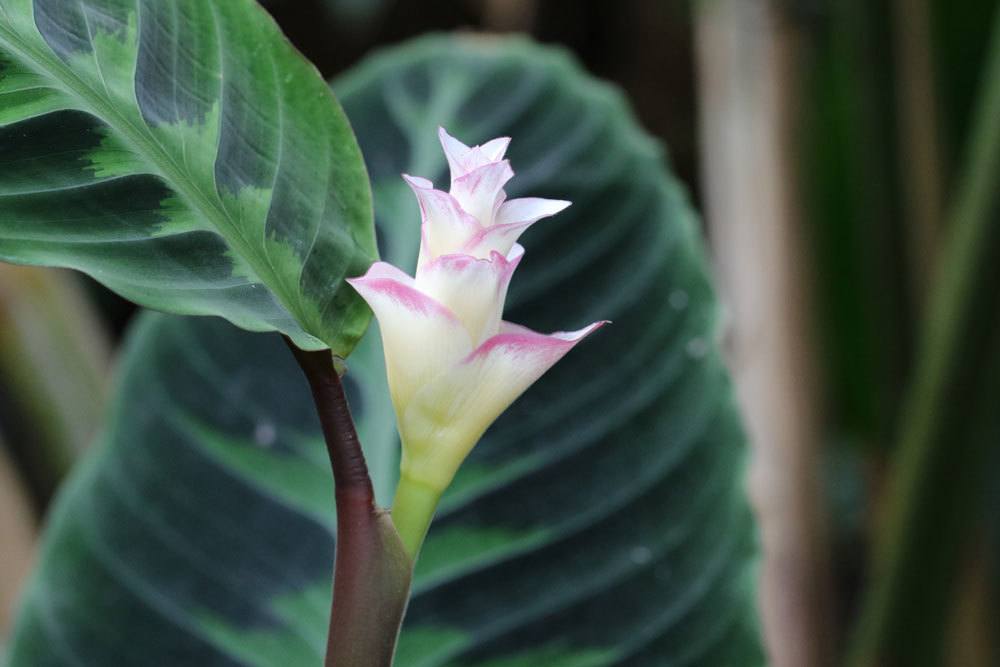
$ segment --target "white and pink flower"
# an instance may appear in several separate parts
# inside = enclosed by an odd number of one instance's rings
[[[415,278],[385,262],[376,262],[363,277],[348,280],[374,310],[380,326],[390,389],[403,446],[401,476],[440,492],[449,484],[458,467],[489,425],[522,393],[582,339],[605,323],[599,321],[577,331],[542,334],[501,319],[509,282],[525,251],[516,240],[530,225],[569,206],[571,202],[534,198],[507,200],[503,187],[515,175],[504,155],[510,139],[502,137],[471,148],[439,129],[439,136],[451,170],[451,192],[436,190],[428,179],[404,176],[418,199],[422,220],[421,246]]]

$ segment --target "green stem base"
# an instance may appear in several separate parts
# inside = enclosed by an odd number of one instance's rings
[[[403,473],[398,484],[392,508],[392,519],[400,538],[409,557],[415,562],[440,499],[442,492],[425,483],[413,479]]]

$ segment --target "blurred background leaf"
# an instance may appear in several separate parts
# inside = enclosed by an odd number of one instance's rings
[[[1000,14],[997,10],[988,53],[949,212],[949,224],[921,338],[911,386],[903,410],[882,531],[875,556],[875,574],[859,624],[852,664],[862,666],[888,664],[939,666],[950,652],[949,621],[959,609],[963,567],[981,560],[979,538],[986,529],[989,472],[1000,433],[1000,419],[995,407],[1000,388],[1000,273],[1000,161]]]

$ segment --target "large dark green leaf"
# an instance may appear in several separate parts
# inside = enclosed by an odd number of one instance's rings
[[[375,257],[369,186],[356,141],[343,114],[316,70],[289,45],[268,15],[251,0],[0,0],[0,260],[79,268],[126,297],[147,306],[175,313],[221,315],[247,330],[282,330],[307,349],[329,346],[345,357],[368,324],[369,310],[341,279],[362,272]]]
[[[469,141],[511,134],[516,192],[575,200],[576,204],[523,239],[529,252],[515,280],[510,318],[544,329],[567,328],[608,316],[615,323],[570,354],[489,431],[447,494],[417,567],[414,595],[398,651],[400,666],[761,665],[754,597],[755,534],[743,490],[745,442],[715,339],[717,318],[693,213],[679,184],[666,172],[659,147],[637,129],[619,94],[587,77],[563,54],[521,41],[432,38],[372,58],[338,88],[375,175],[376,208],[389,258],[406,263],[416,250],[418,211],[398,179],[399,171],[441,176],[444,164],[434,137],[437,122]],[[248,335],[217,321],[147,316],[133,333],[107,441],[67,488],[49,526],[43,560],[25,601],[13,645],[15,667],[61,664],[318,665],[324,644],[333,531],[330,481],[305,383],[278,338]],[[348,387],[381,498],[391,494],[398,453],[375,332],[352,355]]]

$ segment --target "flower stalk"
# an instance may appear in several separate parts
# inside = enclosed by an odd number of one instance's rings
[[[415,479],[405,473],[400,476],[393,504],[392,519],[399,532],[399,536],[408,555],[415,560],[419,552],[442,494],[441,491],[426,483]]]
[[[480,437],[504,410],[582,339],[605,323],[599,321],[576,331],[543,334],[501,319],[509,283],[525,252],[517,239],[535,222],[563,211],[571,202],[530,197],[508,200],[503,186],[515,175],[505,155],[510,140],[504,136],[470,148],[439,128],[439,138],[451,172],[450,191],[437,190],[428,179],[404,175],[419,204],[421,215],[421,245],[414,277],[385,262],[375,262],[364,276],[347,280],[373,309],[380,326],[390,391],[402,443],[401,476],[393,507],[393,520],[410,557],[416,559],[439,499]]]
[[[427,179],[404,176],[419,201],[422,220],[420,254],[415,278],[384,262],[375,262],[364,276],[347,280],[371,306],[380,324],[390,390],[402,443],[401,472],[391,515],[376,505],[374,490],[334,359],[329,351],[306,352],[285,339],[310,384],[328,451],[335,483],[337,531],[333,596],[325,667],[390,667],[409,593],[413,567],[441,496],[465,458],[494,420],[535,381],[587,335],[606,323],[598,321],[577,331],[543,334],[501,319],[510,278],[525,253],[517,238],[536,221],[565,209],[570,202],[535,198],[507,200],[503,187],[514,175],[504,155],[510,140],[502,137],[470,148],[439,129],[439,136],[451,170],[451,189],[447,193],[435,189]]]
[[[333,598],[325,663],[326,667],[387,667],[391,665],[396,642],[409,594],[412,563],[387,512],[377,506],[371,480],[342,385],[329,351],[306,352],[285,339],[308,380],[317,409],[334,476],[337,524]]]

